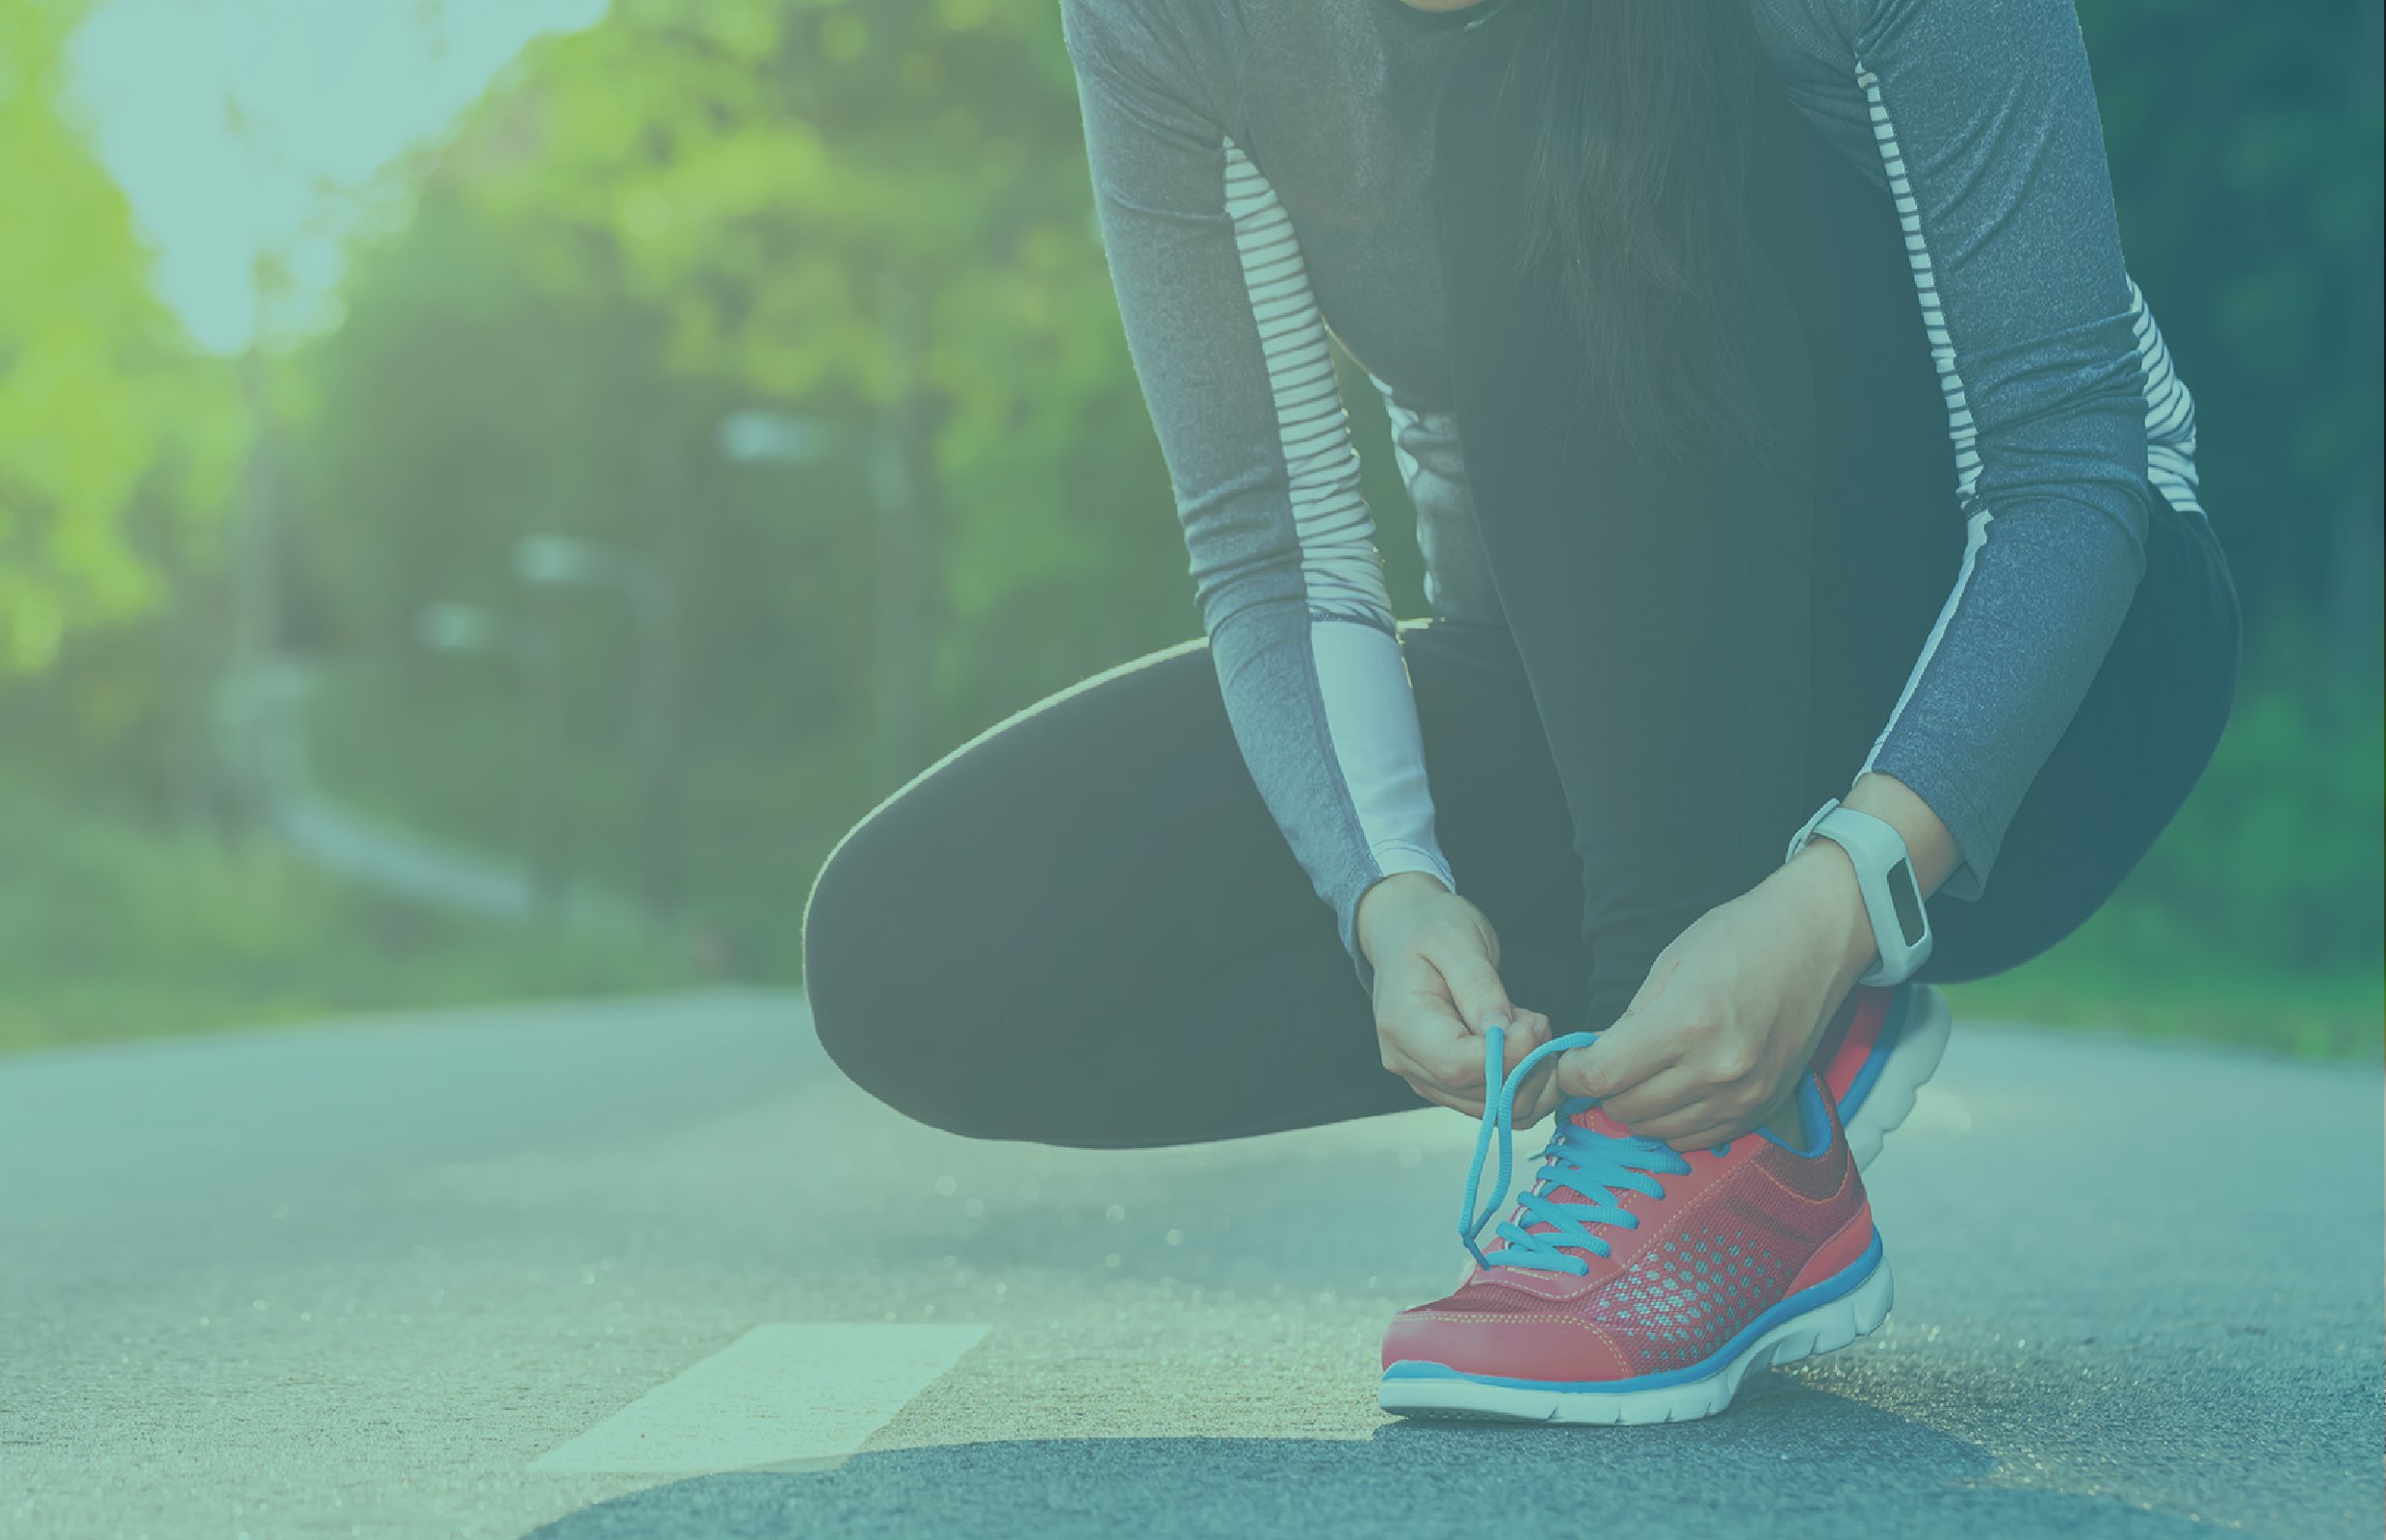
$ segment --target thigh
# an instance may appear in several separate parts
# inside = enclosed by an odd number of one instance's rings
[[[1169,648],[1082,682],[989,728],[917,776],[846,834],[817,877],[804,918],[805,984],[817,1030],[832,1057],[864,1086],[910,1116],[964,1134],[1078,1143],[1130,1143],[1139,1125],[1192,1134],[1184,1121],[1219,1117],[1209,1075],[1171,1082],[1169,1075],[1240,1057],[1217,1037],[1261,1029],[1213,998],[1212,970],[1221,963],[1273,980],[1289,1008],[1324,1006],[1330,983],[1356,995],[1347,962],[1338,980],[1315,942],[1317,904],[1241,764],[1204,644]],[[1186,1017],[1210,1014],[1209,1042],[1190,1039]],[[1342,1035],[1351,1035],[1350,1002],[1335,997]]]
[[[2226,559],[2202,515],[2163,506],[2150,523],[2146,571],[2127,617],[2081,706],[2018,808],[1982,898],[1974,902],[1932,905],[1937,943],[1923,976],[1942,982],[1985,977],[2023,963],[2067,936],[2107,901],[2173,818],[2204,770],[2226,725],[2240,667],[2241,615]]]
[[[1321,903],[1256,792],[1239,754],[1206,646],[1193,641],[1096,676],[991,728],[919,776],[848,833],[818,876],[803,923],[807,991],[822,1042],[855,1081],[909,1116],[964,1134],[1101,1147],[1168,1144],[1270,1132],[1422,1105],[1379,1061],[1370,1004]],[[1533,723],[1501,634],[1424,625],[1404,634],[1449,856],[1475,897],[1516,939],[1508,966],[1533,980],[1569,965],[1535,942],[1546,916],[1569,913],[1564,827],[1533,826],[1556,806],[1547,758],[1522,731]]]

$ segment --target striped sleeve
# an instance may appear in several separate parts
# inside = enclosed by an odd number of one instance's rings
[[[1420,732],[1324,325],[1315,302],[1293,224],[1264,174],[1203,99],[1204,59],[1196,41],[1154,26],[1120,0],[1063,0],[1063,28],[1077,78],[1098,219],[1134,364],[1168,469],[1205,633],[1238,746],[1261,795],[1334,921],[1363,985],[1373,981],[1354,934],[1358,900],[1393,872],[1424,871],[1455,890],[1455,879],[1436,841]]]
[[[1953,472],[1969,533],[1952,589],[1864,766],[1907,783],[1946,823],[1964,858],[1943,891],[1953,898],[1980,898],[2020,801],[2082,702],[2130,608],[2143,572],[2148,522],[2163,500],[2195,517],[2192,408],[2123,258],[2092,83],[2072,0],[1822,0],[1837,10],[1848,79],[1866,111],[1875,152],[1899,216],[1947,411]]]

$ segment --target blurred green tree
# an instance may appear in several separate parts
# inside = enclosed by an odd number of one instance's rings
[[[343,325],[307,350],[294,394],[302,639],[400,681],[384,718],[502,717],[503,677],[430,666],[411,645],[410,620],[429,602],[539,607],[564,654],[565,796],[585,827],[624,825],[625,680],[644,666],[595,605],[518,592],[508,559],[524,535],[559,532],[630,552],[681,596],[670,654],[673,775],[697,781],[694,865],[706,900],[784,919],[819,855],[862,804],[956,739],[1093,668],[1191,634],[1197,625],[1158,455],[1136,392],[1088,210],[1073,94],[1054,15],[953,3],[859,9],[768,0],[620,8],[602,28],[542,43],[455,142],[415,168],[420,205],[407,226],[357,254]],[[413,751],[355,704],[353,765],[393,802],[433,807],[441,826],[485,841],[506,836],[510,777],[453,753],[453,731]],[[826,458],[795,468],[725,463],[716,442],[725,413],[753,405],[798,413],[825,429]],[[527,753],[518,718],[491,752]]]
[[[811,0],[630,1],[602,28],[554,43],[531,73],[539,151],[489,182],[491,200],[544,236],[556,272],[585,271],[591,260],[669,317],[668,365],[842,422],[874,467],[877,501],[913,500],[932,600],[918,622],[937,631],[933,672],[910,683],[940,702],[936,738],[1082,674],[1088,660],[1182,634],[1194,623],[1190,598],[1167,579],[1181,566],[1155,451],[1135,394],[1089,212],[1073,89],[1053,8],[963,0],[889,0],[866,7]],[[1175,624],[1138,624],[1156,610]]]
[[[211,561],[220,519],[235,481],[245,426],[229,376],[192,358],[178,326],[150,291],[147,254],[136,240],[126,201],[62,106],[65,43],[87,8],[83,0],[0,0],[0,674],[42,670],[54,664],[73,632],[136,617],[159,603],[171,574]],[[117,717],[142,708],[115,700],[102,709]]]
[[[2379,666],[2381,483],[2381,231],[2386,229],[2386,116],[2380,102],[2381,7],[2373,0],[2279,0],[2257,6],[2216,0],[2081,0],[2130,256],[2199,402],[2206,497],[2260,631],[2316,617],[2331,642],[2321,665],[2370,680]]]

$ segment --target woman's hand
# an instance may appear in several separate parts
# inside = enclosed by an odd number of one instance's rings
[[[1512,1006],[1497,972],[1499,942],[1489,922],[1477,907],[1423,873],[1399,873],[1378,881],[1363,896],[1355,918],[1361,951],[1375,969],[1374,1006],[1384,1065],[1428,1100],[1480,1117],[1485,1093],[1483,1037],[1492,1024],[1507,1028],[1504,1068],[1508,1070],[1550,1036],[1548,1017]]]
[[[1608,1113],[1635,1133],[1687,1150],[1716,1145],[1745,1134],[1784,1102],[1829,1021],[1876,953],[1852,865],[1836,844],[1818,840],[1750,892],[1701,916],[1660,954],[1625,1013],[1593,1046],[1563,1055],[1544,1103],[1564,1095],[1598,1096]]]

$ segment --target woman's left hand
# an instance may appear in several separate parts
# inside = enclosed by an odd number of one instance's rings
[[[1563,1055],[1541,1099],[1553,1106],[1560,1095],[1599,1097],[1606,1111],[1632,1132],[1687,1150],[1717,1145],[1745,1134],[1766,1117],[1804,1070],[1826,1025],[1876,953],[1852,866],[1836,846],[1818,840],[1748,893],[1704,914],[1662,952],[1623,1016],[1591,1046]]]

